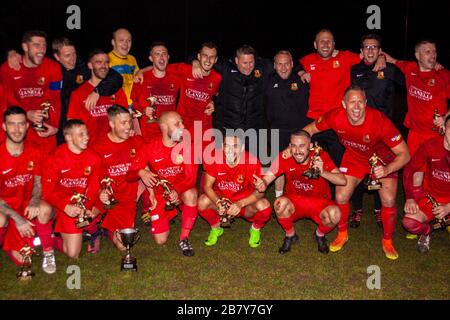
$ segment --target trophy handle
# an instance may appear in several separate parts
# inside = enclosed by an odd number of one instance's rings
[[[120,236],[119,231],[118,229],[114,231],[114,233],[116,237],[116,238],[122,246],[126,247],[123,243]]]
[[[137,232],[134,242],[133,246],[134,245],[139,241],[139,240],[141,236],[141,235],[138,230],[138,234]]]

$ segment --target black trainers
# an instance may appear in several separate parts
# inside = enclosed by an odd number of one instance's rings
[[[325,236],[319,237],[315,231],[314,234],[314,240],[317,242],[318,246],[318,251],[319,251],[324,254],[328,254],[329,250],[329,246],[328,246],[326,237]]]
[[[430,242],[431,238],[430,235],[420,235],[417,245],[417,248],[420,253],[424,254],[428,252],[430,248]]]
[[[379,227],[379,228],[383,228],[381,213],[381,210],[376,209],[374,210],[374,214],[376,221],[376,222]]]
[[[360,225],[361,217],[363,213],[364,212],[360,209],[353,211],[350,220],[350,227],[353,228],[358,228]]]
[[[193,249],[187,238],[185,239],[184,239],[179,242],[179,246],[182,251],[183,255],[190,257],[195,255],[193,254],[195,254]]]
[[[278,249],[279,253],[283,254],[288,252],[291,250],[291,246],[299,240],[298,236],[295,233],[293,236],[289,237],[286,236],[284,239],[283,245]]]

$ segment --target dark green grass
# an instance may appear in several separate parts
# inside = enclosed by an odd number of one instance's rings
[[[58,272],[54,275],[46,275],[40,269],[40,258],[35,258],[34,270],[37,274],[31,283],[19,283],[15,278],[16,267],[12,264],[4,253],[0,253],[0,299],[232,299],[447,299],[450,295],[450,241],[448,233],[443,230],[433,233],[430,252],[424,256],[416,251],[416,240],[407,240],[399,221],[394,241],[401,258],[395,261],[387,260],[381,248],[382,231],[377,226],[372,213],[372,199],[365,198],[367,213],[363,217],[360,228],[349,230],[350,240],[341,252],[322,255],[318,250],[312,236],[316,226],[309,220],[297,222],[295,226],[300,240],[289,254],[282,255],[277,252],[285,235],[273,217],[263,231],[261,247],[252,250],[248,245],[248,230],[250,224],[242,220],[235,221],[231,229],[227,229],[215,247],[210,248],[202,244],[209,234],[209,226],[200,217],[190,238],[196,252],[193,258],[183,257],[178,247],[178,237],[181,223],[178,217],[172,227],[168,244],[160,248],[155,244],[139,220],[138,225],[142,231],[142,238],[133,251],[138,260],[139,271],[135,273],[120,272],[121,255],[106,238],[102,239],[101,253],[88,256],[85,243],[79,261],[71,261],[61,254],[57,254]],[[371,264],[381,267],[381,290],[370,290],[366,287],[367,269]],[[69,290],[66,286],[68,275],[65,270],[71,265],[78,265],[81,269],[81,290]],[[330,241],[334,239],[336,230],[327,237]],[[274,194],[271,188],[267,194]]]

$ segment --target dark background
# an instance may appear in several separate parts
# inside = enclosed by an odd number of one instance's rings
[[[255,47],[262,56],[271,57],[280,49],[289,49],[296,58],[311,52],[315,33],[320,29],[326,27],[334,30],[337,49],[359,51],[359,37],[369,31],[366,26],[366,21],[369,16],[365,11],[369,5],[375,4],[381,7],[381,30],[373,30],[384,37],[383,48],[397,59],[414,59],[414,44],[418,39],[427,38],[435,39],[438,44],[438,60],[447,67],[450,65],[450,45],[448,39],[450,31],[450,11],[442,1],[429,0],[425,1],[404,0],[398,1],[294,1],[290,0],[266,1],[205,0],[201,1],[188,0],[180,1],[123,1],[119,2],[105,1],[54,1],[48,0],[36,1],[14,0],[0,2],[0,52],[3,58],[7,49],[15,47],[19,48],[22,33],[29,29],[43,29],[48,33],[50,42],[57,36],[66,36],[74,40],[80,53],[85,58],[94,47],[110,51],[111,32],[119,27],[127,27],[133,33],[133,45],[131,53],[136,56],[140,65],[147,65],[148,47],[150,43],[156,40],[166,41],[171,52],[171,61],[179,61],[197,50],[198,46],[206,40],[215,41],[219,46],[221,56],[231,56],[239,44],[248,43]],[[67,30],[66,21],[69,16],[66,12],[67,7],[72,4],[80,5],[81,11],[81,30]]]

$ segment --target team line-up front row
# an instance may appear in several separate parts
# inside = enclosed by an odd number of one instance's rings
[[[33,240],[36,235],[41,239],[43,254],[42,268],[46,273],[56,272],[54,247],[71,258],[78,258],[82,247],[83,229],[92,236],[87,252],[96,253],[99,249],[99,221],[118,250],[126,250],[115,231],[134,227],[137,201],[140,195],[150,200],[151,233],[156,243],[162,245],[167,241],[170,230],[170,222],[181,210],[181,230],[179,246],[184,256],[194,256],[194,251],[188,239],[199,215],[210,224],[211,230],[205,244],[213,247],[224,232],[222,223],[240,217],[251,222],[249,246],[255,248],[261,245],[261,230],[271,217],[272,207],[263,192],[279,176],[284,175],[286,180],[286,192],[275,200],[274,208],[279,224],[287,232],[279,253],[287,253],[298,239],[293,225],[297,219],[309,218],[319,225],[313,236],[321,253],[340,251],[348,240],[347,224],[350,212],[349,200],[354,190],[368,174],[370,185],[382,185],[378,192],[381,198],[383,231],[382,248],[387,258],[396,260],[399,256],[392,241],[397,219],[396,203],[398,171],[404,167],[404,186],[407,200],[404,209],[403,225],[409,232],[420,235],[419,249],[429,248],[430,234],[434,226],[446,227],[450,205],[450,117],[446,117],[443,135],[424,142],[411,160],[407,145],[399,132],[387,117],[379,111],[366,105],[365,91],[359,87],[351,86],[346,90],[341,108],[329,111],[312,123],[292,134],[288,148],[280,153],[268,170],[263,170],[259,160],[246,150],[241,136],[227,132],[214,150],[214,160],[202,158],[204,174],[201,184],[202,194],[198,192],[196,185],[199,166],[196,154],[178,146],[192,143],[183,139],[186,132],[181,115],[174,111],[165,112],[157,119],[161,133],[146,143],[132,131],[132,115],[128,109],[115,104],[107,110],[110,131],[88,147],[90,133],[82,120],[72,119],[65,124],[63,132],[66,143],[59,146],[49,154],[42,155],[40,147],[25,139],[29,126],[26,113],[21,107],[10,106],[3,115],[6,140],[0,146],[0,208],[0,240],[4,250],[17,265],[24,264],[24,247],[33,247]],[[339,170],[325,151],[311,143],[311,136],[326,130],[333,130],[346,150]],[[325,236],[337,226],[337,237],[329,246]],[[336,186],[336,199],[331,201],[330,183]],[[84,216],[89,223],[82,224]]]

